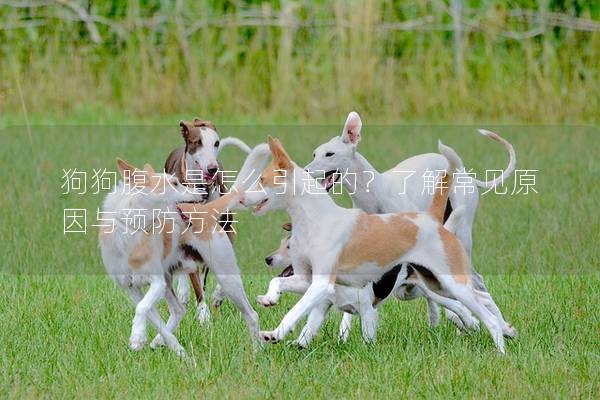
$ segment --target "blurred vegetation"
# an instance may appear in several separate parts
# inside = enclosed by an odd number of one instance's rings
[[[0,1],[0,114],[21,114],[25,108],[32,115],[66,115],[87,109],[121,113],[141,118],[174,114],[199,115],[213,119],[247,119],[267,121],[337,121],[353,108],[380,122],[423,121],[467,122],[476,121],[558,123],[597,123],[600,104],[600,3],[594,0],[436,1],[277,1],[273,2],[209,0],[193,1],[168,0]],[[452,6],[461,3],[461,35],[456,36]]]

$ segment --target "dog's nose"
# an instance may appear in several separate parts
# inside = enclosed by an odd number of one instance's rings
[[[273,259],[273,257],[271,256],[269,256],[265,258],[265,261],[267,265],[272,265]]]
[[[216,167],[212,166],[208,168],[207,171],[210,175],[215,175],[217,173],[218,169],[218,167]]]

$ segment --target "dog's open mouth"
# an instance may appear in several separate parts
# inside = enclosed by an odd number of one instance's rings
[[[182,210],[179,206],[176,206],[177,210],[183,222],[188,223],[189,223],[190,219]]]
[[[259,202],[253,209],[253,213],[257,213],[261,211],[264,206],[265,206],[268,201],[268,198],[266,198]]]
[[[325,173],[324,177],[321,181],[322,186],[328,191],[340,180],[341,176],[337,169],[335,170],[331,170]]]

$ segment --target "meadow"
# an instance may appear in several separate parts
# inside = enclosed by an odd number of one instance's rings
[[[214,314],[210,326],[199,326],[191,307],[176,334],[194,361],[186,364],[166,349],[131,352],[127,344],[133,308],[124,294],[104,275],[94,227],[85,234],[63,234],[63,209],[86,208],[91,223],[105,191],[94,195],[87,180],[88,194],[63,194],[63,169],[75,168],[90,172],[96,167],[116,171],[115,157],[120,156],[137,165],[148,162],[159,168],[170,150],[181,143],[176,118],[164,118],[160,123],[141,125],[53,125],[11,126],[0,130],[2,167],[0,201],[0,250],[3,255],[0,304],[1,327],[0,332],[0,397],[19,398],[194,397],[257,398],[340,397],[597,398],[600,393],[600,325],[598,310],[600,295],[599,253],[600,225],[597,210],[600,145],[600,131],[590,127],[485,126],[505,136],[516,147],[519,169],[537,169],[536,193],[513,195],[487,194],[482,197],[474,230],[474,262],[506,317],[519,331],[519,339],[508,343],[506,356],[497,354],[487,333],[460,334],[445,318],[437,329],[428,328],[425,301],[401,302],[393,299],[382,306],[378,342],[372,345],[364,344],[355,328],[347,344],[337,344],[336,335],[341,315],[333,311],[310,349],[300,350],[282,343],[253,351],[243,319],[228,301]],[[507,160],[503,148],[477,135],[473,126],[409,125],[375,126],[364,116],[363,140],[359,150],[382,171],[400,160],[421,152],[435,151],[438,137],[455,148],[474,171],[503,168]],[[278,227],[287,219],[283,212],[259,217],[240,212],[236,250],[246,290],[260,316],[261,327],[273,329],[297,298],[289,293],[277,307],[263,310],[254,299],[264,292],[274,271],[264,267],[263,257],[276,248],[284,232]],[[279,137],[298,164],[309,162],[313,148],[340,131],[341,125],[229,125],[216,119],[221,136],[236,135],[252,145],[262,142],[268,133]],[[234,148],[224,150],[223,160],[227,169],[238,169],[244,157]],[[337,196],[339,203],[349,205],[347,197]]]

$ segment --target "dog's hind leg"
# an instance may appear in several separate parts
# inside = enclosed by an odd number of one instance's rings
[[[153,278],[151,285],[145,295],[139,287],[126,288],[132,300],[136,305],[136,314],[132,326],[132,331],[130,339],[130,347],[134,350],[140,350],[143,346],[147,338],[146,325],[146,320],[149,320],[157,329],[160,335],[162,335],[168,347],[180,356],[185,356],[185,351],[173,334],[167,328],[155,307],[158,300],[163,297],[166,287],[166,282],[162,276]]]
[[[172,285],[168,285],[165,294],[165,299],[166,299],[170,315],[168,320],[166,324],[166,328],[169,332],[173,333],[177,328],[182,319],[185,314],[185,307],[180,302],[178,298],[175,294],[171,286]],[[165,341],[162,335],[157,334],[153,340],[150,345],[151,348],[156,348],[164,345]]]
[[[504,339],[500,323],[494,314],[489,311],[477,298],[473,289],[467,286],[461,285],[454,282],[453,277],[442,276],[438,276],[438,278],[443,287],[455,298],[465,306],[482,321],[490,333],[495,344],[498,350],[501,354],[505,354],[505,348]]]
[[[517,338],[517,333],[513,326],[512,326],[507,322],[504,319],[501,312],[498,307],[495,303],[489,292],[485,292],[477,290],[475,290],[475,294],[488,309],[491,313],[495,315],[500,322],[503,333],[503,336],[515,339]]]

